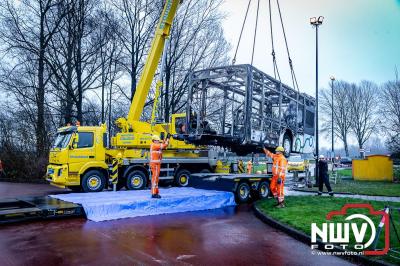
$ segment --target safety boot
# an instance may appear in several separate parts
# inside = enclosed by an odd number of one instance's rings
[[[153,193],[152,198],[160,199],[162,197],[158,194],[154,194]]]

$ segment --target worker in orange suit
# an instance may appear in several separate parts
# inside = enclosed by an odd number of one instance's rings
[[[160,171],[161,164],[162,158],[162,150],[166,148],[168,148],[167,147],[169,143],[169,133],[166,139],[166,140],[161,142],[160,137],[156,135],[155,134],[152,138],[152,143],[150,147],[150,161],[151,177],[152,175],[151,182],[151,188],[152,198],[161,198],[158,187]]]
[[[285,177],[287,166],[287,160],[284,155],[284,148],[280,146],[275,149],[276,154],[272,153],[264,147],[264,151],[267,156],[271,157],[273,161],[272,171],[272,175],[273,175],[271,180],[270,189],[273,195],[277,200],[276,206],[279,208],[285,207],[284,200],[284,185]]]
[[[250,159],[247,163],[247,172],[248,174],[252,174],[252,167],[253,165]]]

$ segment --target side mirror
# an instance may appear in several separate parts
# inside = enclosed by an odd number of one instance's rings
[[[74,133],[73,137],[72,138],[72,142],[71,149],[76,149],[78,146],[79,139],[79,135],[78,133]]]

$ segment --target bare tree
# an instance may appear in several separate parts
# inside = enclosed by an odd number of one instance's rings
[[[120,64],[122,57],[123,48],[118,34],[121,28],[119,21],[115,14],[115,11],[110,8],[107,2],[105,2],[102,9],[99,11],[97,23],[99,24],[99,28],[97,32],[99,39],[103,40],[104,44],[100,47],[99,54],[99,58],[101,66],[99,71],[100,71],[101,102],[101,122],[105,124],[106,110],[111,110],[111,104],[109,100],[111,98],[113,83],[121,77],[122,68]],[[106,100],[106,91],[108,87],[108,96]]]
[[[352,84],[349,90],[348,89],[349,95],[351,115],[351,128],[356,138],[358,143],[359,149],[363,149],[365,143],[369,138],[373,132],[374,132],[378,129],[377,124],[378,120],[376,118],[376,107],[378,103],[376,98],[377,94],[377,86],[373,83],[369,81],[363,81],[358,85]]]
[[[103,35],[97,32],[103,30],[97,23],[99,12],[96,12],[98,3],[96,0],[70,0],[64,2],[60,8],[67,14],[60,27],[60,31],[50,43],[50,57],[48,61],[54,76],[52,80],[53,86],[58,89],[55,92],[62,103],[63,114],[65,123],[71,123],[73,117],[82,122],[83,120],[83,112],[82,110],[84,95],[86,91],[95,89],[99,87],[98,81],[101,75],[100,69],[102,64],[101,63],[99,52],[108,40]]]
[[[334,96],[333,104],[332,102],[331,91],[332,88],[322,90],[321,92],[320,105],[321,111],[324,115],[324,122],[321,129],[329,134],[332,132],[331,124],[332,114],[333,109],[334,128],[334,132],[335,136],[339,138],[343,143],[346,156],[349,156],[348,138],[350,133],[351,127],[351,104],[349,96],[349,90],[352,85],[344,81],[339,81],[334,84],[333,92]]]
[[[50,42],[59,29],[60,22],[65,14],[56,11],[61,1],[59,0],[48,0],[16,1],[7,0],[2,2],[0,6],[1,22],[0,33],[5,51],[5,55],[10,57],[8,62],[12,66],[7,69],[3,68],[5,86],[9,89],[13,88],[17,98],[22,96],[26,104],[35,104],[30,108],[36,113],[31,115],[35,125],[36,145],[37,154],[40,156],[44,155],[46,151],[46,143],[45,102],[46,87],[49,80],[49,74],[46,69],[46,62],[47,50]],[[31,74],[29,79],[24,79],[25,83],[18,81],[18,77],[14,76],[17,70]],[[24,92],[28,88],[32,93]]]
[[[391,81],[386,83],[381,87],[380,100],[380,109],[382,113],[381,117],[382,117],[383,122],[381,125],[384,131],[388,136],[387,142],[389,150],[395,153],[400,153],[400,138],[399,134],[400,130],[400,81]]]
[[[120,62],[126,72],[129,74],[131,82],[130,89],[130,93],[124,95],[131,101],[134,95],[141,71],[144,64],[145,57],[153,36],[155,27],[159,19],[161,13],[162,5],[162,1],[138,0],[118,0],[113,1],[116,14],[120,19],[119,23],[121,24],[120,31],[118,32],[118,36],[124,49],[123,52],[124,57]]]

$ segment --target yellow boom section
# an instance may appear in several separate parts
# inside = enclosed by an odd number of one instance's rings
[[[162,54],[166,39],[170,34],[171,28],[180,0],[166,0],[162,14],[159,22],[157,26],[155,37],[153,40],[150,51],[148,56],[132,102],[130,108],[127,118],[128,124],[132,125],[134,121],[139,121],[144,108],[145,102],[151,86],[152,81],[159,63],[160,58]]]

